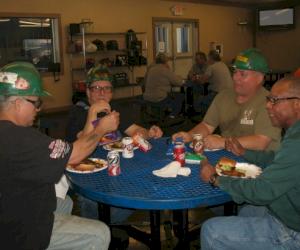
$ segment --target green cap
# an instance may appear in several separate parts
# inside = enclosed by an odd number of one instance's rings
[[[33,64],[26,62],[14,62],[4,66],[0,70],[0,95],[13,96],[49,96],[50,94],[42,89],[42,80],[40,74],[34,66]]]
[[[89,85],[92,83],[96,81],[107,81],[112,82],[113,79],[112,78],[111,74],[107,68],[108,67],[102,66],[104,65],[99,65],[92,68],[88,71],[86,83]]]
[[[255,48],[251,48],[241,52],[235,59],[233,66],[234,69],[249,70],[265,73],[269,72],[269,69],[268,64],[265,57],[262,55],[261,51]]]

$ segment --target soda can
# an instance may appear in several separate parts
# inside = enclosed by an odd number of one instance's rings
[[[184,164],[185,166],[185,146],[183,142],[175,142],[174,145],[173,150],[173,154],[174,160],[179,162],[183,168]]]
[[[109,151],[107,156],[108,166],[108,172],[109,176],[116,176],[120,175],[121,171],[120,164],[120,158],[119,153],[115,150],[111,150],[113,151]]]
[[[152,147],[152,146],[147,140],[143,138],[143,136],[137,133],[133,137],[134,144],[139,147],[139,149],[143,151],[144,152],[145,152],[149,151]]]
[[[204,148],[204,143],[202,134],[194,134],[193,137],[193,142],[192,140],[193,145],[193,149],[194,153],[199,154],[203,154]]]
[[[125,137],[122,139],[123,149],[122,154],[123,158],[132,158],[134,155],[134,150],[133,139],[130,137]]]

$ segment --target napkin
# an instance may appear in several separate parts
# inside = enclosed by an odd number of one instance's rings
[[[181,164],[177,161],[172,161],[172,162],[168,164],[162,168],[158,170],[154,170],[152,173],[157,176],[167,178],[174,178],[178,176],[176,175],[181,175],[186,176],[190,175],[191,171],[189,168],[185,167],[181,167]]]

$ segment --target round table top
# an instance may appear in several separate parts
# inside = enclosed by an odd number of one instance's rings
[[[175,178],[163,178],[153,175],[152,171],[163,167],[172,161],[172,156],[166,155],[168,141],[166,137],[150,141],[153,147],[149,152],[145,153],[139,150],[134,150],[134,157],[130,159],[125,159],[120,155],[121,174],[118,176],[109,176],[107,169],[99,172],[87,174],[67,173],[71,188],[88,198],[103,203],[110,205],[128,208],[153,210],[176,209],[187,209],[202,206],[218,205],[230,201],[231,197],[226,193],[215,187],[213,187],[209,184],[202,181],[199,176],[199,165],[186,164],[186,167],[191,167],[191,175],[187,177],[183,176],[178,176]],[[211,164],[215,164],[221,156],[225,156],[237,159],[239,158],[224,150],[205,152]],[[92,156],[105,159],[108,151],[99,146]]]

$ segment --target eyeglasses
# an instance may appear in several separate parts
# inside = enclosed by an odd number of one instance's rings
[[[23,99],[32,104],[33,104],[33,105],[36,109],[40,109],[43,103],[41,99],[35,100],[36,101],[28,99],[27,98],[23,98]]]
[[[89,90],[92,92],[99,92],[104,91],[106,93],[112,92],[113,87],[111,86],[103,86],[105,87],[97,86],[92,86],[88,88],[90,89]]]
[[[300,97],[278,97],[270,96],[266,96],[266,101],[271,103],[273,105],[277,104],[278,102],[286,100],[300,100]]]

